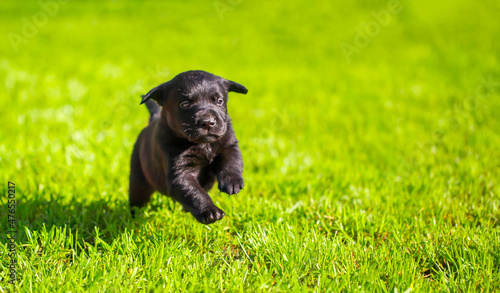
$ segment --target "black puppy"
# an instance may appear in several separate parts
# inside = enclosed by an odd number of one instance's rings
[[[243,161],[227,110],[228,91],[247,94],[247,89],[238,83],[224,79],[204,71],[187,71],[176,76],[171,80],[156,87],[143,96],[141,104],[145,103],[151,114],[149,125],[142,130],[134,146],[131,161],[129,196],[131,211],[146,204],[155,190],[180,202],[200,223],[209,224],[223,218],[225,213],[214,204],[207,192],[214,185],[216,178],[220,190],[229,194],[236,194],[244,187],[242,175]]]

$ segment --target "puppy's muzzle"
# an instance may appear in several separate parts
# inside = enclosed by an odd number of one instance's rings
[[[211,111],[207,111],[202,114],[201,114],[197,120],[197,125],[201,128],[205,129],[208,131],[217,126],[217,116]]]

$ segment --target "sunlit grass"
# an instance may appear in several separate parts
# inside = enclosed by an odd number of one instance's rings
[[[7,194],[7,181],[16,182],[18,287],[20,291],[42,292],[235,291],[368,291],[494,291],[500,289],[499,179],[500,175],[499,124],[500,95],[498,3],[491,1],[400,1],[403,9],[369,39],[369,43],[347,59],[340,44],[354,45],[358,29],[388,7],[387,1],[320,2],[222,1],[137,2],[131,1],[72,1],[60,5],[30,39],[23,34],[23,26],[44,9],[38,1],[0,1],[0,97],[0,175],[3,194]],[[245,188],[239,195],[230,197],[214,188],[210,195],[227,216],[215,225],[203,226],[168,198],[156,195],[138,219],[130,219],[127,199],[129,159],[136,136],[147,123],[147,110],[139,105],[140,95],[176,74],[191,69],[202,69],[246,85],[250,93],[230,96],[229,109],[245,162]],[[7,203],[2,196],[0,286],[8,289]],[[15,48],[8,36],[11,32],[27,40]]]

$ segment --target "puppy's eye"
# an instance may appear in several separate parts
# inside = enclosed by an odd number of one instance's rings
[[[218,98],[217,101],[217,105],[222,105],[224,102],[225,101],[221,98]]]
[[[185,101],[179,104],[180,108],[184,109],[188,109],[190,107],[190,103],[187,101]]]

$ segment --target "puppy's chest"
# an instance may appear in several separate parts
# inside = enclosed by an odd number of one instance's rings
[[[190,161],[191,164],[196,165],[202,166],[210,164],[218,154],[218,147],[210,144],[201,144],[192,146],[184,152],[182,156],[183,156],[185,160]]]

